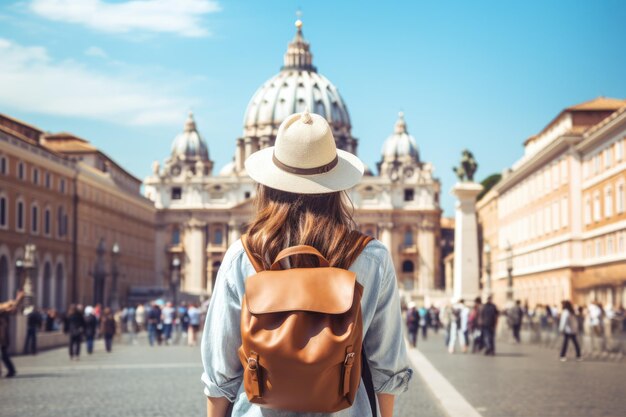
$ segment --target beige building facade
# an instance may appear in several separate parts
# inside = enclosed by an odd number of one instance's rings
[[[624,190],[622,183],[626,169],[623,159],[623,143],[626,136],[625,100],[600,97],[565,109],[539,133],[526,140],[524,155],[509,169],[505,171],[501,180],[477,204],[482,239],[482,283],[484,289],[490,281],[496,301],[504,303],[509,290],[509,271],[511,271],[513,297],[534,304],[558,305],[562,299],[571,299],[581,305],[597,298],[614,305],[622,302],[626,272],[626,252],[618,246],[626,225],[623,220]]]

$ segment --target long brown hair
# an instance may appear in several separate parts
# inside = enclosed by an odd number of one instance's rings
[[[268,269],[280,251],[286,247],[298,245],[311,245],[326,257],[332,267],[347,268],[354,248],[361,237],[352,216],[353,209],[345,192],[337,192],[325,194],[297,194],[278,190],[259,184],[255,201],[257,213],[248,230],[247,244],[250,250],[263,264],[264,268]],[[312,256],[290,257],[292,267],[316,266],[317,262]]]

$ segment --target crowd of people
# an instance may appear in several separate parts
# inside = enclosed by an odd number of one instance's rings
[[[605,333],[626,335],[626,314],[623,307],[614,310],[612,307],[604,308],[600,302],[594,301],[586,307],[580,306],[576,307],[568,300],[563,301],[560,308],[538,304],[532,309],[518,300],[507,308],[499,309],[488,296],[485,303],[479,296],[469,307],[463,299],[447,304],[440,308],[434,305],[429,308],[417,307],[415,303],[408,303],[406,310],[406,323],[410,344],[415,348],[420,333],[425,341],[429,328],[437,332],[441,327],[445,332],[445,345],[449,353],[453,354],[458,349],[464,353],[470,352],[475,353],[482,352],[486,355],[495,355],[496,333],[499,319],[505,320],[505,326],[499,326],[511,332],[512,341],[520,344],[522,328],[528,329],[531,341],[539,341],[543,334],[562,335],[562,340],[559,358],[563,361],[567,360],[567,353],[570,342],[573,345],[577,360],[582,360],[581,337],[586,331],[590,333],[593,349],[605,350]]]

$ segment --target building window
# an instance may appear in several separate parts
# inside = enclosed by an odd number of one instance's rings
[[[591,197],[587,195],[585,198],[584,217],[585,221],[585,225],[587,225],[591,223],[592,214]]]
[[[557,199],[552,205],[552,211],[553,231],[557,231],[561,227],[560,223],[559,208],[559,203]]]
[[[61,178],[63,179],[60,179],[60,181],[59,188],[61,193],[65,193],[65,179]]]
[[[8,162],[6,157],[4,156],[0,156],[0,174],[5,175],[8,173]]]
[[[213,243],[216,245],[221,245],[223,242],[223,232],[221,228],[216,228],[218,229],[215,229],[213,237]]]
[[[244,197],[245,199],[249,199],[251,197],[251,193],[249,191],[245,191],[247,192],[244,192]]]
[[[410,273],[414,272],[414,264],[413,262],[409,260],[405,260],[402,264],[402,272],[406,273]]]
[[[596,239],[595,244],[595,249],[596,251],[595,256],[599,257],[602,256],[603,256],[602,247],[602,243],[600,239]]]
[[[620,183],[617,187],[617,200],[616,204],[617,208],[617,213],[621,214],[622,213],[624,212],[625,200],[626,197],[624,187],[624,183]]]
[[[18,177],[20,180],[24,180],[25,178],[25,170],[24,163],[20,161],[18,164]]]
[[[38,220],[39,220],[38,215],[38,206],[34,203],[31,207],[31,232],[35,234],[39,233],[38,225],[39,227]]]
[[[607,255],[612,255],[613,253],[613,245],[614,243],[613,238],[612,236],[608,236],[607,239]]]
[[[33,173],[32,177],[33,182],[35,185],[39,185],[39,171],[37,168],[33,168]]]
[[[4,196],[0,196],[0,228],[6,228],[7,226],[7,198]]]
[[[600,195],[599,191],[594,192],[593,205],[593,218],[596,222],[600,221],[601,217],[601,212]]]
[[[51,188],[51,174],[48,172],[46,172],[45,175],[45,187],[49,189]]]
[[[49,236],[51,232],[51,212],[49,208],[45,208],[44,219],[44,235]]]
[[[561,213],[562,227],[568,227],[569,223],[569,215],[568,198],[564,197],[561,202]]]
[[[171,199],[174,200],[180,200],[182,197],[182,191],[181,187],[173,187],[171,191]]]
[[[623,233],[619,236],[618,243],[618,251],[619,253],[623,253],[625,249],[625,238]]]
[[[617,141],[615,145],[615,158],[618,162],[622,160],[623,156],[623,141],[619,140],[621,141]]]
[[[369,228],[365,230],[365,234],[368,236],[373,237],[375,237],[375,234],[373,229]]]
[[[607,217],[611,217],[612,215],[613,203],[612,193],[612,189],[609,185],[609,187],[605,188],[604,212],[604,216]]]
[[[404,201],[414,201],[414,189],[405,189],[404,192]]]
[[[67,233],[67,218],[68,218],[63,207],[59,206],[57,213],[57,233],[59,237],[64,237]]]
[[[180,243],[180,229],[178,228],[174,228],[172,232],[171,243],[173,245],[179,245]]]
[[[407,246],[412,246],[414,243],[413,237],[413,233],[411,229],[409,228],[405,230],[404,237],[404,245]]]
[[[16,211],[16,226],[17,230],[22,231],[24,231],[24,203],[23,201],[19,201],[17,202]]]

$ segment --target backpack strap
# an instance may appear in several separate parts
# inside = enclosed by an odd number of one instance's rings
[[[249,248],[247,240],[249,235],[246,234],[242,235],[241,240],[243,247],[247,255],[249,260],[257,273],[263,271],[264,269],[262,262],[260,261],[260,257],[257,255],[252,253]]]
[[[360,236],[355,245],[353,252],[348,256],[344,262],[345,269],[348,269],[355,261],[360,254],[365,248],[369,242],[373,240],[372,237],[364,234],[360,234]]]

